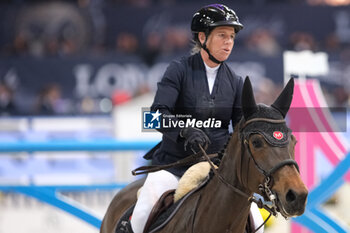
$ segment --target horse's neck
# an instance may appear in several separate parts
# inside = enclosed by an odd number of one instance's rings
[[[226,184],[223,183],[218,177],[214,176],[213,180],[209,183],[207,188],[211,191],[206,192],[206,198],[210,206],[214,206],[214,209],[207,210],[212,217],[212,220],[216,219],[219,223],[223,225],[223,233],[233,227],[232,232],[243,232],[249,212],[250,206],[247,196],[243,196],[239,194],[233,189]],[[241,168],[245,163],[247,161],[241,161],[241,150],[238,135],[234,134],[231,139],[227,148],[225,155],[222,160],[219,170],[219,174],[223,177],[224,180],[245,192],[247,192],[242,183],[241,173],[242,169]]]

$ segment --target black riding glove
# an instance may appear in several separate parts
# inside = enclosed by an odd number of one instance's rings
[[[180,137],[184,138],[185,140],[184,147],[185,151],[188,149],[187,146],[195,153],[199,152],[200,150],[199,145],[201,145],[205,151],[207,148],[209,143],[210,144],[211,143],[209,138],[208,137],[202,130],[195,128],[185,128],[180,131]]]

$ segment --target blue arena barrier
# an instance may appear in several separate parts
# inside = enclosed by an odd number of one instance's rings
[[[349,170],[350,166],[350,152],[345,158],[323,182],[310,193],[309,197],[309,201],[304,215],[292,219],[295,221],[309,228],[316,232],[349,232],[345,226],[341,226],[328,216],[322,213],[319,209],[320,204],[329,198],[344,182],[343,178]],[[117,184],[92,185],[64,186],[44,186],[26,185],[20,186],[16,185],[10,186],[0,186],[0,190],[5,191],[15,191],[35,198],[58,208],[88,223],[99,229],[102,221],[96,216],[92,212],[88,211],[77,203],[72,204],[71,200],[58,194],[59,191],[81,191],[101,189],[122,189],[126,184]],[[146,150],[151,148],[158,143],[154,141],[120,141],[111,139],[109,140],[83,141],[64,141],[64,140],[45,142],[30,142],[32,141],[18,142],[0,143],[0,153],[11,152],[21,152],[25,151],[29,152],[42,151],[116,151],[139,150]]]
[[[348,153],[343,161],[342,161],[335,167],[333,171],[322,183],[312,190],[308,197],[308,201],[305,213],[299,217],[293,218],[294,221],[307,227],[313,231],[319,233],[328,233],[332,232],[339,233],[343,233],[350,232],[349,228],[336,221],[322,211],[321,204],[325,201],[339,189],[344,182],[344,176],[349,172],[350,168],[350,153]]]
[[[148,150],[154,146],[159,142],[153,141],[123,141],[112,139],[99,139],[94,141],[90,140],[67,140],[45,141],[26,141],[4,142],[0,143],[0,153],[7,152],[20,152],[55,151],[117,151],[140,150]]]
[[[99,229],[102,222],[103,221],[78,203],[74,203],[70,199],[59,194],[60,191],[82,191],[93,190],[122,189],[126,184],[124,183],[116,183],[112,184],[93,185],[53,186],[20,185],[0,185],[0,191],[10,192],[12,191],[24,194],[56,207],[80,219]],[[17,152],[59,151],[122,151],[143,150],[147,150],[159,143],[155,141],[123,141],[111,139],[100,140],[88,140],[67,140],[45,141],[21,141],[0,143],[0,153]]]

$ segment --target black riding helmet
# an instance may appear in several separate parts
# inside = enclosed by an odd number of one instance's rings
[[[191,30],[194,36],[194,40],[198,42],[201,46],[208,54],[210,59],[214,62],[218,64],[222,63],[224,61],[219,61],[214,57],[210,53],[206,46],[207,39],[210,33],[215,27],[222,26],[233,26],[235,30],[235,33],[238,33],[243,27],[234,11],[226,6],[221,4],[212,4],[202,8],[193,15],[191,26]],[[206,41],[202,44],[199,42],[198,35],[199,32],[204,32],[206,36]]]

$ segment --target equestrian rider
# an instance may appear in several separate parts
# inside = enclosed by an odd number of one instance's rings
[[[194,14],[191,25],[191,30],[193,34],[193,39],[195,44],[191,55],[176,61],[171,62],[158,86],[154,101],[151,107],[152,111],[158,111],[164,116],[174,116],[171,120],[175,122],[181,120],[175,116],[184,115],[188,115],[197,120],[214,119],[221,122],[220,127],[197,128],[193,127],[182,128],[178,127],[170,129],[158,129],[163,135],[159,148],[147,158],[152,160],[152,165],[163,165],[175,162],[199,151],[198,144],[206,148],[207,153],[215,153],[222,150],[229,136],[229,125],[231,120],[233,127],[239,121],[242,115],[240,107],[243,82],[242,78],[236,75],[225,62],[231,53],[236,35],[243,27],[234,11],[223,4],[213,4],[204,7]],[[148,217],[154,204],[165,191],[176,188],[179,180],[189,166],[175,167],[153,173],[149,173],[139,195],[131,220],[131,226],[134,233],[142,233]]]

